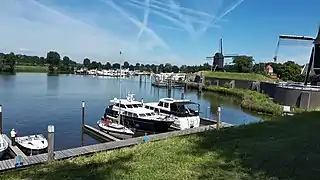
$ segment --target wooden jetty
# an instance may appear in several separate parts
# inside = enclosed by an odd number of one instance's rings
[[[121,140],[117,138],[108,134],[93,127],[89,125],[84,125],[84,128],[85,132],[89,133],[87,134],[92,134],[97,137],[105,141],[117,141]]]
[[[154,141],[163,140],[168,138],[181,136],[193,134],[202,132],[215,129],[215,125],[208,125],[206,126],[200,126],[200,127],[183,130],[167,132],[165,133],[155,134],[144,137],[139,137],[122,140],[115,141],[92,145],[79,147],[75,148],[58,151],[54,152],[54,159],[57,160],[65,159],[79,156],[84,155],[89,155],[93,153],[98,152],[126,147],[132,146],[141,143],[145,142],[145,137],[147,140],[147,142]],[[31,156],[26,156],[21,159],[22,166],[18,167],[16,165],[17,161],[16,159],[12,159],[0,161],[0,171],[4,171],[27,167],[33,165],[45,163],[48,159],[48,153]]]
[[[21,151],[18,147],[19,146],[12,146],[12,142],[11,140],[7,135],[3,134],[4,139],[8,142],[9,145],[7,151],[12,157],[17,157],[15,156],[20,155],[24,158],[25,157],[28,157],[24,154],[25,153]]]

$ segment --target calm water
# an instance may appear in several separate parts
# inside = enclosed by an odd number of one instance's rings
[[[15,128],[18,132],[18,135],[24,135],[40,133],[47,135],[47,125],[51,124],[55,126],[55,148],[56,150],[81,146],[81,101],[86,101],[86,114],[85,119],[86,123],[96,127],[96,122],[103,114],[105,107],[109,104],[109,100],[119,96],[119,80],[115,78],[107,78],[87,76],[66,75],[54,76],[50,76],[40,73],[19,73],[15,76],[0,76],[0,102],[3,106],[3,124],[4,132],[9,135],[11,128]],[[225,97],[212,93],[204,93],[200,95],[195,92],[185,92],[185,98],[199,102],[201,106],[202,117],[213,117],[218,105],[222,106],[222,120],[231,123],[239,125],[240,124],[261,121],[260,117],[241,110],[238,100],[230,97]],[[157,101],[159,98],[166,97],[167,93],[166,89],[161,89],[152,87],[150,81],[150,77],[142,77],[142,82],[139,81],[139,77],[134,77],[121,80],[121,88],[123,97],[129,92],[135,93],[137,99],[143,98],[145,102],[150,101]],[[96,141],[88,136],[85,136],[85,145],[97,143]],[[175,88],[172,92],[175,98],[181,98],[181,91]]]

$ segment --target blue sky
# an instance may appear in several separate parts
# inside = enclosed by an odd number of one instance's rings
[[[113,62],[127,60],[131,63],[169,63],[181,65],[186,64],[202,64],[206,61],[205,57],[214,53],[218,50],[218,38],[224,37],[224,54],[237,54],[252,55],[258,62],[269,61],[273,58],[279,34],[293,34],[309,36],[315,36],[320,22],[320,13],[317,9],[320,5],[320,0],[180,0],[1,0],[0,13],[0,51],[21,53],[33,55],[45,55],[48,50],[56,50],[63,55],[67,55],[76,61],[81,62],[85,57],[105,63],[107,61]],[[303,65],[308,59],[311,46],[280,46],[278,57],[280,62],[293,60]],[[118,56],[120,48],[123,52],[123,57]]]

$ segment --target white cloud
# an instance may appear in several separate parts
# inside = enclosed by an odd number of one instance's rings
[[[192,24],[199,24],[203,27],[200,33],[204,33],[206,29],[212,26],[211,20],[217,17],[213,12],[206,12],[189,8],[183,7],[171,0],[167,4],[157,0],[129,0],[133,3],[140,6],[143,17],[140,18],[134,13],[125,8],[124,4],[128,3],[129,1],[108,0],[90,1],[94,4],[101,3],[96,8],[72,6],[67,7],[67,3],[71,3],[71,1],[37,0],[1,0],[0,13],[0,20],[1,24],[0,31],[0,50],[44,56],[50,50],[56,50],[62,55],[67,55],[79,62],[86,57],[103,62],[107,61],[111,61],[115,62],[119,58],[119,51],[122,50],[124,54],[124,58],[129,60],[132,63],[138,62],[147,63],[162,63],[169,62],[177,64],[182,64],[187,62],[187,58],[183,58],[183,53],[175,52],[171,45],[166,43],[165,39],[170,37],[161,36],[156,29],[151,29],[148,25],[150,21],[149,14],[153,13],[166,18],[167,22],[171,21],[175,26],[171,28],[170,24],[165,24],[152,22],[155,26],[151,27],[166,28],[167,31],[186,31],[191,35],[197,31]],[[165,16],[165,10],[178,17]],[[214,1],[221,4],[222,0],[216,0]],[[156,11],[156,7],[162,12]],[[57,4],[58,2],[66,4]]]

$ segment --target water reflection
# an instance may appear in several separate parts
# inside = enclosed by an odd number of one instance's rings
[[[48,72],[47,77],[47,95],[52,96],[56,96],[58,95],[59,83],[59,75],[53,74],[49,74]]]

